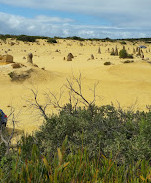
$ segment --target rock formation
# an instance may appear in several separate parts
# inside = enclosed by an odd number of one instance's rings
[[[33,59],[32,61],[33,55],[32,53],[29,53],[27,57],[27,63],[33,64]]]
[[[91,54],[91,59],[94,60],[94,56],[95,55]]]
[[[99,46],[98,53],[99,54],[101,54],[101,50]]]
[[[0,56],[0,61],[3,62],[9,63],[13,63],[13,56],[11,55],[2,55],[4,56]]]
[[[67,61],[72,61],[72,60],[74,57],[72,53],[69,53],[67,57]]]

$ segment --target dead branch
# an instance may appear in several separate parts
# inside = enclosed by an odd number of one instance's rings
[[[27,101],[30,103],[30,107],[34,107],[40,111],[42,115],[45,119],[46,120],[48,120],[48,116],[46,114],[46,108],[47,108],[49,104],[47,102],[46,104],[43,108],[42,105],[41,106],[38,100],[38,91],[34,91],[32,88],[31,91],[34,97],[34,103],[30,100]]]
[[[47,101],[49,104],[50,105],[54,106],[53,107],[62,109],[64,107],[60,105],[62,104],[60,104],[61,102],[62,96],[63,98],[63,93],[64,93],[62,89],[64,87],[61,87],[59,93],[59,98],[57,94],[55,94],[49,90],[48,93],[45,93],[46,99],[47,97]]]
[[[91,90],[93,93],[93,99],[92,101],[88,101],[84,96],[82,89],[82,78],[81,73],[77,79],[74,75],[73,77],[73,81],[69,81],[71,80],[67,79],[67,84],[65,85],[68,90],[72,93],[73,93],[82,99],[79,101],[84,104],[84,105],[89,107],[93,105],[94,103],[95,105],[96,97],[96,89],[99,83],[98,81],[95,85],[94,83],[94,87],[93,90]],[[77,90],[74,86],[75,83],[77,86]]]

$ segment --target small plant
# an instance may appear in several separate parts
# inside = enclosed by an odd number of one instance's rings
[[[5,40],[7,39],[5,35],[0,35],[0,39],[3,41],[7,41]]]
[[[80,37],[74,36],[72,37],[68,37],[65,39],[73,40],[82,41],[86,40]]]
[[[133,59],[133,55],[132,54],[128,54],[127,58],[129,58]]]
[[[121,44],[128,44],[124,41],[122,41]]]
[[[8,73],[8,74],[12,80],[14,77],[14,72],[12,72]]]
[[[104,65],[111,65],[111,62],[105,62]]]
[[[133,63],[135,61],[131,60],[127,60],[122,63]]]
[[[110,55],[113,56],[115,56],[115,52],[113,50]]]
[[[50,43],[57,43],[56,39],[52,38],[48,38],[47,42]]]

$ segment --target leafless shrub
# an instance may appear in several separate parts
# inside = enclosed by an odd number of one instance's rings
[[[96,87],[97,87],[99,83],[94,84],[94,86],[91,90],[93,96],[93,100],[89,100],[84,96],[82,84],[82,78],[81,73],[78,78],[74,76],[73,75],[72,79],[67,79],[67,80],[66,84],[61,87],[59,92],[58,93],[54,93],[49,90],[49,91],[44,93],[44,95],[46,102],[44,105],[41,105],[41,103],[39,99],[38,98],[38,90],[36,90],[30,89],[34,97],[34,99],[27,100],[29,104],[30,108],[32,107],[37,110],[40,111],[41,116],[43,116],[45,120],[48,120],[47,108],[48,107],[56,108],[59,109],[59,110],[64,108],[65,106],[65,104],[61,102],[64,96],[64,93],[67,89],[68,95],[68,97],[66,103],[67,104],[70,104],[71,108],[75,110],[76,110],[77,106],[81,104],[87,107],[91,110],[96,101]]]

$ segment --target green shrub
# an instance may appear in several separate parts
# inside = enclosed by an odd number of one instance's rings
[[[37,38],[38,37],[32,36],[22,35],[18,35],[20,36],[17,36],[17,40],[25,42],[35,42]]]
[[[132,54],[129,54],[128,53],[127,58],[129,58],[133,59],[133,55]]]
[[[126,50],[125,49],[121,49],[123,50],[120,50],[119,55],[120,58],[129,58],[133,59],[133,55],[132,54],[128,54]]]
[[[0,38],[2,41],[6,41],[7,37],[4,35],[0,35]]]
[[[133,63],[135,61],[131,60],[127,60],[122,63]]]
[[[122,44],[128,44],[124,41],[121,41],[123,42],[119,42]]]
[[[128,56],[128,54],[126,50],[125,49],[121,49],[123,50],[120,50],[119,55],[120,58],[127,58]]]
[[[111,62],[105,62],[104,65],[111,65]]]
[[[67,141],[65,140],[60,148],[59,147],[55,153],[54,157],[50,159],[49,157],[44,155],[40,153],[40,149],[35,144],[31,146],[31,152],[27,152],[30,158],[26,158],[26,159],[21,156],[22,150],[19,146],[16,152],[11,154],[11,156],[5,156],[1,159],[0,164],[0,178],[1,182],[10,182],[14,183],[19,182],[31,182],[35,183],[39,182],[50,183],[57,182],[61,183],[78,182],[105,182],[103,183],[114,182],[122,183],[125,182],[150,182],[151,178],[150,177],[150,173],[151,169],[149,161],[142,160],[135,163],[131,161],[130,165],[119,165],[111,154],[109,159],[100,153],[94,158],[90,159],[86,148],[79,148],[75,153],[71,152],[67,154],[65,151],[66,149],[65,144]]]
[[[151,156],[151,152],[150,148],[151,144],[151,137],[146,134],[150,134],[151,130],[151,125],[149,122],[151,118],[151,113],[138,112],[134,113],[130,111],[125,112],[121,110],[120,111],[116,109],[112,106],[106,106],[98,107],[94,106],[90,109],[84,109],[78,108],[76,111],[72,108],[64,109],[60,112],[59,116],[54,115],[49,119],[42,125],[40,130],[36,134],[37,143],[38,143],[41,150],[42,151],[47,154],[52,155],[62,143],[66,136],[68,136],[68,147],[72,147],[72,149],[75,153],[82,145],[87,149],[90,158],[94,157],[100,152],[108,158],[112,151],[113,156],[116,156],[116,160],[119,164],[126,163],[143,159],[149,160]],[[143,119],[146,132],[140,132],[140,125]],[[143,146],[140,144],[144,144]]]
[[[14,77],[14,72],[12,72],[8,73],[8,74],[12,80]]]
[[[115,56],[115,52],[113,50],[110,55],[113,56]]]
[[[5,147],[2,143],[0,147],[0,152],[2,152],[0,159],[0,178],[1,182],[58,182],[62,183],[67,182],[117,182],[121,183],[126,182],[150,182],[151,180],[150,176],[151,168],[150,164],[151,158],[151,109],[149,112],[131,111],[125,111],[120,108],[118,109],[111,105],[109,105],[98,107],[93,105],[86,108],[75,108],[70,104],[66,104],[58,115],[53,115],[48,119],[44,123],[34,136],[22,136],[18,143],[16,148],[11,151],[6,157],[5,154]]]
[[[82,41],[86,40],[80,37],[74,36],[72,37],[68,37],[65,39],[74,40]]]
[[[50,43],[57,43],[56,39],[52,38],[48,38],[47,42]]]

